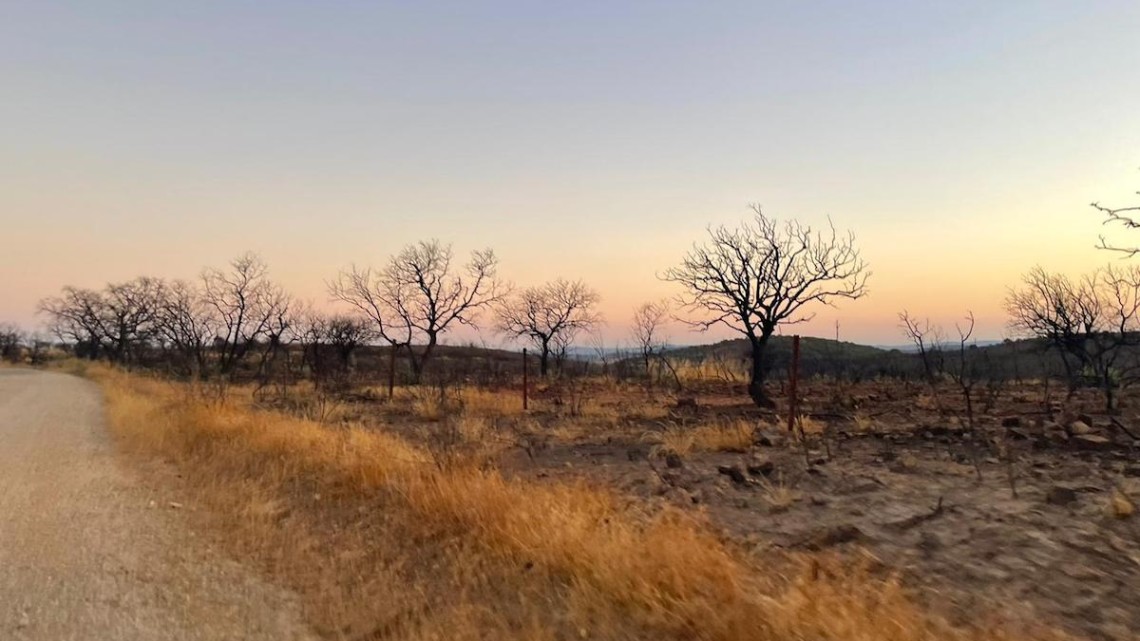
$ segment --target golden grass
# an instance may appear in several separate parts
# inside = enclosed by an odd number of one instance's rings
[[[300,593],[308,620],[325,638],[502,639],[634,638],[769,641],[792,639],[863,641],[999,640],[1061,638],[1049,632],[1011,634],[998,627],[955,628],[914,605],[898,582],[836,556],[754,558],[680,511],[668,510],[650,516],[611,493],[576,485],[526,483],[470,466],[437,467],[426,452],[392,435],[351,426],[331,428],[313,421],[251,409],[238,402],[208,406],[164,383],[106,370],[90,372],[104,387],[109,423],[125,450],[139,456],[165,459],[177,466],[191,495],[219,516],[212,522],[233,549]]]
[[[1109,499],[1109,514],[1118,519],[1125,519],[1130,517],[1136,512],[1136,507],[1133,501],[1123,489],[1118,487],[1113,489]]]
[[[743,419],[731,419],[689,427],[674,425],[667,426],[664,430],[647,434],[646,439],[656,444],[657,451],[662,454],[673,454],[684,456],[694,452],[744,452],[753,446],[755,427],[754,422]]]

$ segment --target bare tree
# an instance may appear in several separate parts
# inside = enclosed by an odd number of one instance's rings
[[[215,307],[206,304],[201,288],[192,282],[177,280],[168,284],[163,290],[155,318],[156,333],[162,346],[173,355],[174,366],[192,378],[197,378],[208,371],[208,354],[212,339],[218,335],[219,322]]]
[[[214,339],[217,355],[218,372],[227,379],[259,340],[267,338],[275,318],[288,304],[288,295],[268,278],[268,268],[262,259],[254,253],[246,253],[230,262],[229,270],[207,269],[202,273],[203,303],[217,319],[217,333]]]
[[[128,282],[107,285],[102,291],[65,287],[60,296],[44,299],[38,304],[39,312],[49,317],[49,325],[62,341],[74,343],[77,355],[93,358],[104,356],[113,361],[128,364],[137,360],[140,351],[154,338],[155,318],[164,285],[159,279],[140,277]]]
[[[670,320],[670,306],[667,300],[644,303],[634,310],[632,325],[632,334],[640,353],[647,379],[652,381],[653,375],[652,362],[658,362],[671,374],[678,389],[682,388],[679,376],[666,355],[666,347],[663,333]]]
[[[559,362],[580,332],[592,330],[601,323],[601,316],[595,309],[600,300],[598,293],[581,282],[558,279],[543,285],[526,288],[503,300],[497,307],[497,323],[499,331],[510,337],[528,340],[538,349],[540,361],[540,373],[543,377],[549,374],[550,358],[553,354]]]
[[[1140,228],[1140,221],[1136,220],[1140,212],[1140,206],[1118,207],[1108,207],[1095,202],[1090,205],[1104,216],[1103,224],[1118,224],[1130,230]],[[1123,247],[1109,244],[1102,234],[1099,244],[1100,249],[1124,253],[1126,257],[1132,257],[1140,253],[1140,247]]]
[[[17,362],[21,359],[23,347],[26,341],[24,333],[15,325],[6,323],[0,323],[0,360],[5,360],[11,362]]]
[[[472,252],[470,261],[460,269],[452,265],[453,253],[451,246],[432,240],[410,245],[391,258],[383,270],[352,267],[328,285],[332,298],[348,303],[373,321],[377,334],[395,349],[405,348],[411,364],[414,380],[418,382],[442,335],[455,326],[463,325],[475,327],[479,312],[497,301],[503,295],[497,277],[498,260],[491,249]],[[424,345],[418,353],[414,346],[417,341]]]
[[[859,299],[867,293],[866,283],[870,273],[856,246],[853,232],[841,237],[830,224],[828,233],[818,232],[794,220],[780,225],[754,205],[753,221],[736,229],[710,228],[708,242],[695,244],[679,266],[668,270],[661,278],[681,285],[686,292],[678,299],[682,306],[700,315],[686,323],[702,331],[717,325],[723,325],[745,336],[749,341],[752,362],[748,392],[759,407],[774,406],[764,390],[765,366],[763,357],[769,340],[779,326],[806,322],[814,316],[804,308],[814,302],[832,306],[837,299]]]
[[[951,360],[951,365],[947,370],[950,377],[957,386],[963,397],[968,426],[972,432],[975,428],[974,405],[973,391],[980,378],[979,365],[971,351],[976,349],[976,345],[970,343],[975,327],[975,318],[973,312],[969,311],[966,315],[964,323],[956,323],[955,327],[959,339],[955,357]]]
[[[147,277],[140,277],[131,281],[107,285],[101,298],[103,307],[101,324],[105,340],[113,360],[129,364],[137,361],[140,355],[139,350],[143,349],[154,339],[156,317],[165,286],[161,280]]]
[[[1134,379],[1137,371],[1135,347],[1140,344],[1140,266],[1121,269],[1110,266],[1075,280],[1037,268],[1025,276],[1021,287],[1010,291],[1006,300],[1010,328],[1017,333],[1041,339],[1059,354],[1069,378],[1070,393],[1085,379],[1092,379],[1104,393],[1107,411],[1114,411],[1116,389]]]
[[[931,324],[929,319],[920,320],[910,315],[908,311],[899,312],[900,327],[904,335],[917,349],[923,365],[924,374],[927,382],[933,386],[944,369],[944,365],[942,344],[943,338],[940,328]]]
[[[58,337],[61,342],[74,346],[75,355],[81,358],[97,359],[103,354],[104,340],[104,305],[101,293],[97,291],[67,286],[63,288],[60,295],[43,299],[38,303],[37,312],[48,317],[47,323],[50,331]]]

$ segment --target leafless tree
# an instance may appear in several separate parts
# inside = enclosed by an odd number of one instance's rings
[[[20,360],[23,347],[26,341],[24,333],[15,325],[6,323],[0,323],[0,360],[5,360],[11,362],[16,362]]]
[[[1140,221],[1136,220],[1140,212],[1140,206],[1116,207],[1108,207],[1095,202],[1090,205],[1104,216],[1103,224],[1118,224],[1130,230],[1140,228]],[[1140,253],[1140,247],[1123,247],[1115,245],[1110,245],[1102,234],[1099,244],[1099,248],[1123,253],[1127,257],[1132,257]]]
[[[140,350],[145,348],[154,338],[156,316],[165,286],[161,280],[147,277],[140,277],[131,281],[107,285],[102,296],[104,337],[113,360],[130,364],[138,360]]]
[[[601,323],[601,315],[595,310],[600,300],[598,293],[581,282],[558,279],[542,285],[526,288],[504,299],[496,308],[498,329],[506,336],[528,340],[538,349],[540,362],[540,373],[543,377],[549,374],[550,357],[554,355],[556,359],[564,355],[577,336],[584,331],[591,331]]]
[[[975,427],[974,400],[973,392],[981,376],[978,360],[971,351],[976,349],[976,345],[970,343],[975,327],[975,317],[971,310],[966,314],[964,322],[954,324],[958,335],[958,346],[947,372],[958,388],[963,398],[968,427],[973,431]]]
[[[167,284],[163,290],[157,310],[155,324],[160,343],[173,356],[174,366],[192,378],[197,378],[207,372],[209,364],[208,355],[213,338],[218,335],[219,321],[215,308],[206,304],[201,288],[192,282],[177,280]]]
[[[1070,392],[1085,379],[1094,380],[1104,393],[1107,411],[1114,411],[1116,389],[1137,377],[1136,346],[1140,344],[1140,267],[1119,268],[1110,266],[1075,280],[1037,268],[1026,275],[1020,288],[1012,289],[1006,299],[1010,327],[1015,333],[1037,337],[1059,353],[1070,381]]]
[[[470,261],[462,267],[454,266],[452,247],[431,239],[407,246],[389,260],[382,270],[353,267],[340,273],[329,285],[330,295],[336,300],[346,302],[371,319],[377,334],[395,350],[405,348],[411,364],[414,380],[418,382],[442,335],[459,324],[474,327],[480,312],[497,301],[503,293],[497,278],[498,259],[490,249],[472,252]],[[419,352],[414,346],[417,342],[423,345]]]
[[[154,337],[156,314],[164,286],[160,280],[146,277],[141,277],[127,282],[107,285],[102,291],[65,287],[60,296],[43,299],[39,305],[39,311],[49,317],[49,327],[65,342],[74,343],[78,355],[92,357],[106,356],[113,361],[129,364],[137,360],[139,353]]]
[[[63,288],[59,296],[46,298],[40,301],[37,307],[39,313],[47,317],[48,327],[63,343],[73,345],[76,355],[82,358],[96,359],[102,355],[104,350],[104,305],[101,293],[94,290],[67,286]]]
[[[268,267],[261,258],[253,253],[247,253],[231,261],[228,269],[207,269],[202,273],[203,303],[217,320],[217,332],[214,339],[219,374],[227,379],[259,340],[267,339],[275,319],[288,305],[288,295],[268,278]]]
[[[663,334],[671,319],[669,302],[665,300],[644,303],[635,309],[632,322],[632,334],[642,359],[646,377],[652,380],[653,374],[652,362],[658,362],[671,374],[678,389],[682,388],[679,376],[666,354],[666,346]]]
[[[944,368],[943,351],[943,339],[941,330],[927,319],[920,320],[905,310],[899,313],[900,326],[904,335],[917,349],[921,359],[926,379],[929,384],[934,385]]]
[[[871,273],[856,247],[853,232],[840,237],[832,224],[827,232],[818,232],[794,220],[780,225],[754,205],[752,222],[735,229],[723,227],[709,230],[710,238],[704,243],[695,244],[678,267],[670,269],[661,276],[664,280],[680,284],[686,290],[679,300],[682,306],[697,314],[688,324],[703,331],[721,324],[744,335],[749,341],[752,361],[748,391],[754,402],[761,407],[774,406],[764,390],[765,366],[763,357],[769,340],[779,326],[806,322],[814,316],[804,308],[814,303],[833,305],[837,299],[859,299],[867,293],[866,283]]]

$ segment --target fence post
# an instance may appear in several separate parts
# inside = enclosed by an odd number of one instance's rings
[[[394,389],[396,365],[396,345],[390,345],[389,367],[388,376],[388,397],[389,401],[392,401],[394,397]]]
[[[527,348],[523,347],[523,387],[522,392],[523,410],[528,411],[528,369]]]
[[[789,384],[788,432],[794,431],[798,403],[797,392],[799,372],[800,350],[800,335],[793,335],[792,358],[789,370],[790,377]]]

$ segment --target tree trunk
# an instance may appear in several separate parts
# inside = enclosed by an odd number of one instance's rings
[[[541,342],[540,365],[540,375],[544,378],[548,375],[549,358],[550,354],[549,341],[544,340]]]
[[[775,409],[775,404],[766,393],[764,385],[765,371],[763,358],[769,335],[750,338],[751,350],[751,358],[750,379],[748,389],[749,395],[757,407],[764,409]]]

